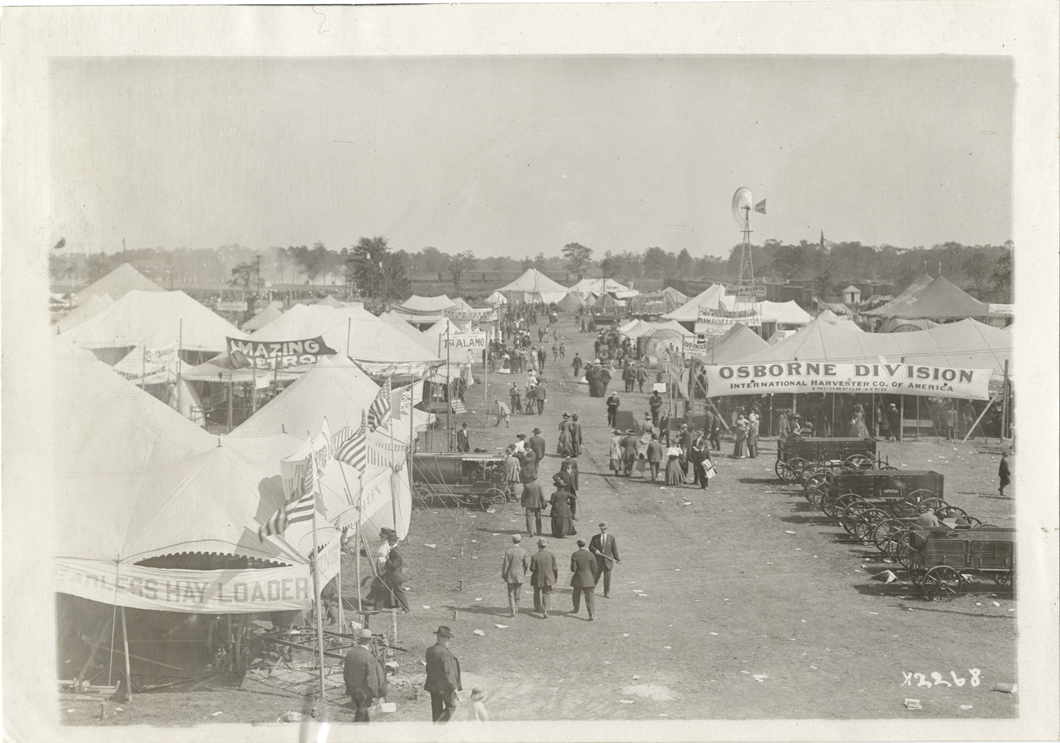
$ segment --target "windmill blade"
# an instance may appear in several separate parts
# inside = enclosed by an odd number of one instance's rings
[[[734,218],[741,229],[745,229],[749,219],[749,211],[753,204],[753,199],[750,190],[742,186],[735,192],[732,203],[732,209]]]
[[[763,200],[755,204],[754,210],[759,213],[766,214],[766,199]]]

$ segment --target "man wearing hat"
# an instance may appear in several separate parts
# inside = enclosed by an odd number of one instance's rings
[[[570,585],[572,586],[573,614],[578,614],[580,610],[581,597],[584,595],[586,607],[588,614],[588,621],[594,621],[594,603],[593,594],[598,577],[597,559],[586,549],[586,541],[581,538],[577,539],[578,549],[572,553],[570,567],[572,574]]]
[[[625,436],[621,439],[622,456],[623,472],[626,477],[630,477],[635,463],[637,459],[637,439],[635,429],[627,429]]]
[[[692,437],[687,424],[681,424],[678,439],[678,444],[684,455],[684,460],[682,464],[682,469],[685,476],[687,478]]]
[[[648,401],[653,425],[657,425],[658,423],[659,412],[661,409],[663,401],[658,390],[653,390],[652,394]]]
[[[547,399],[547,383],[544,377],[540,376],[538,380],[536,401],[538,414],[543,415],[544,410]],[[542,354],[544,354],[544,350],[542,348]],[[542,360],[542,370],[544,363]]]
[[[355,646],[345,656],[343,670],[346,693],[351,699],[351,703],[355,711],[354,722],[369,722],[368,710],[376,698],[385,697],[388,691],[385,669],[369,648],[372,641],[372,633],[370,629],[361,629],[358,633]]]
[[[589,543],[589,551],[594,555],[597,562],[597,583],[602,576],[603,582],[604,598],[609,598],[611,586],[611,575],[614,563],[621,562],[615,538],[608,533],[609,526],[606,521],[599,524],[600,533],[592,537]]]
[[[545,620],[549,618],[548,613],[552,588],[558,580],[558,568],[554,555],[546,549],[547,541],[542,538],[537,540],[538,550],[530,559],[531,583],[534,590],[534,598],[535,612],[541,614]]]
[[[520,433],[521,441],[524,445],[520,452],[517,443],[517,450],[521,465],[521,479],[524,484],[528,482],[532,479],[536,479],[537,474],[538,458],[536,453],[530,445],[522,440],[526,436]]]
[[[502,560],[501,576],[507,586],[508,599],[510,611],[510,617],[516,617],[520,601],[522,585],[525,579],[526,572],[529,568],[529,557],[521,545],[521,534],[515,534],[511,536],[512,546],[505,551]]]
[[[523,488],[520,500],[521,505],[524,509],[528,536],[535,536],[532,527],[536,526],[536,534],[540,537],[542,526],[542,510],[547,506],[542,487],[537,481],[535,475],[531,474],[528,480],[524,479]]]
[[[546,441],[541,435],[541,428],[535,427],[532,432],[533,434],[529,440],[528,445],[534,453],[537,463],[542,462],[545,457],[546,451]]]
[[[468,424],[464,422],[461,429],[457,431],[456,439],[458,452],[470,452],[471,450],[469,439]]]
[[[448,626],[441,625],[436,632],[436,643],[426,650],[426,680],[424,689],[431,694],[432,720],[437,723],[448,722],[457,706],[457,691],[462,689],[459,661],[448,647],[453,634]]]

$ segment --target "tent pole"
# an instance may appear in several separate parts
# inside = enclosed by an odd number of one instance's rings
[[[319,671],[320,697],[322,705],[326,711],[326,702],[324,672],[325,668],[322,619],[323,609],[319,576],[319,559],[317,533],[317,513],[316,492],[314,498],[312,522],[313,549],[312,572],[316,620],[315,622],[317,638]],[[317,489],[316,474],[316,464],[312,455],[308,458],[308,466],[313,468],[314,472],[313,479],[315,491]]]
[[[999,443],[1003,443],[1008,426],[1009,404],[1008,406],[1009,396],[1008,360],[1004,361],[1004,378],[1002,390],[1002,407],[1001,430],[999,436]]]
[[[131,671],[128,636],[126,617],[126,611],[124,605],[121,608],[121,614],[123,633],[124,656],[126,677],[126,697],[128,702],[132,702]]]
[[[182,340],[183,320],[181,319],[179,324],[177,358],[177,410],[181,410],[181,383],[182,361],[180,354],[182,347]]]
[[[446,333],[446,362],[447,366],[446,385],[447,419],[447,451],[452,452],[453,448],[452,443],[452,423],[451,419],[452,409],[452,398],[450,361],[449,326],[447,322]]]
[[[900,396],[900,412],[898,430],[896,434],[895,434],[898,442],[902,442],[904,438],[903,434],[904,422],[904,404],[905,396],[904,394]]]
[[[980,422],[985,416],[987,412],[997,399],[1001,392],[994,394],[983,410],[969,429],[961,443],[966,442]]]
[[[920,420],[919,399],[919,394],[916,398],[916,414],[917,418],[916,427],[916,440],[919,441],[920,437],[920,428],[921,424]]]
[[[227,432],[230,433],[233,426],[233,409],[234,387],[234,382],[232,377],[230,374],[229,381],[228,408],[227,413]]]

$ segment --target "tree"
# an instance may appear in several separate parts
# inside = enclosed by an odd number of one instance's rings
[[[456,293],[459,297],[461,294],[461,279],[464,273],[473,269],[475,264],[475,258],[472,251],[465,251],[452,257],[449,267],[449,271],[452,277]]]
[[[1012,295],[1012,273],[1013,263],[1011,251],[1005,251],[995,264],[992,277],[995,294],[1001,303],[1010,303]]]
[[[646,250],[641,261],[645,275],[651,278],[659,278],[673,273],[674,261],[673,255],[658,247],[649,247]]]
[[[381,235],[371,238],[361,237],[346,262],[346,270],[362,297],[367,297],[383,303],[395,300],[403,300],[411,294],[411,289],[404,263],[400,256],[390,253],[387,239]]]
[[[694,261],[687,249],[682,249],[679,253],[676,260],[676,269],[679,275],[686,277],[690,276],[694,269]]]
[[[246,295],[256,295],[261,289],[261,257],[257,256],[254,260],[241,262],[231,269],[229,284],[242,289]]]
[[[617,259],[612,254],[610,250],[608,250],[600,262],[600,267],[605,279],[613,277],[618,270]]]
[[[592,249],[575,242],[565,244],[562,250],[562,254],[566,262],[566,267],[569,272],[575,274],[582,274],[591,264]]]

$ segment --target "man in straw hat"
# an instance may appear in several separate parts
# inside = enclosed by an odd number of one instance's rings
[[[426,650],[426,680],[424,689],[431,694],[432,720],[437,723],[445,723],[450,719],[458,703],[457,691],[462,690],[459,660],[448,648],[452,635],[451,628],[443,625],[436,630],[436,643]]]
[[[534,598],[535,612],[541,614],[544,619],[550,618],[548,613],[552,588],[558,580],[558,569],[555,557],[547,548],[547,540],[542,538],[537,540],[538,550],[532,557],[530,562],[531,578],[531,584],[534,589]]]
[[[384,667],[369,649],[372,641],[371,629],[360,629],[356,638],[356,644],[344,657],[343,671],[346,693],[351,699],[351,705],[355,709],[354,722],[369,722],[368,710],[376,698],[385,697],[389,690]]]

